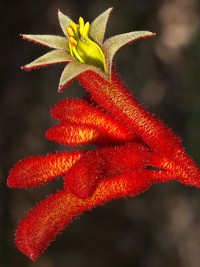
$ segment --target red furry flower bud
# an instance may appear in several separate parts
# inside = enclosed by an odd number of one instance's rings
[[[73,165],[77,160],[79,160],[83,153],[79,152],[73,152],[69,153],[63,153],[49,154],[46,156],[33,156],[22,160],[17,163],[11,170],[6,184],[10,187],[21,188],[36,186],[44,184],[57,177],[65,174]]]
[[[29,212],[26,218],[20,221],[15,234],[15,238],[18,248],[32,260],[36,260],[39,256],[62,230],[77,216],[84,212],[113,199],[121,197],[134,196],[143,192],[148,189],[151,184],[151,179],[152,175],[149,171],[138,172],[134,172],[119,174],[108,179],[102,179],[92,197],[85,200],[78,198],[67,190],[59,191],[55,194],[51,195],[45,200],[36,205],[36,207]]]
[[[62,123],[68,124],[68,125],[72,124],[83,125],[87,128],[88,126],[93,128],[100,132],[102,136],[104,135],[103,139],[109,138],[117,142],[122,141],[120,142],[127,141],[133,141],[138,138],[132,133],[121,123],[113,118],[108,114],[104,110],[104,112],[97,106],[91,106],[85,101],[78,99],[66,99],[59,102],[52,108],[51,113],[52,117],[58,120]]]

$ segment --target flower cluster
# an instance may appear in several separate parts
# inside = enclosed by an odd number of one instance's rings
[[[59,91],[63,90],[73,78],[77,78],[90,94],[91,98],[86,100],[76,99],[65,99],[56,104],[51,111],[51,116],[58,120],[58,124],[49,129],[45,134],[48,139],[68,146],[90,144],[95,144],[97,148],[86,151],[63,152],[41,156],[33,156],[20,161],[11,170],[8,180],[8,187],[24,188],[42,185],[58,177],[63,176],[63,189],[58,191],[36,205],[25,218],[20,221],[15,234],[16,244],[20,250],[33,260],[37,259],[56,236],[77,216],[84,212],[115,198],[138,195],[148,189],[153,183],[170,181],[175,179],[183,184],[200,187],[200,171],[191,158],[187,155],[182,146],[181,141],[164,123],[147,112],[137,101],[123,84],[113,69],[113,57],[117,50],[127,43],[155,35],[146,31],[131,32],[114,36],[103,42],[107,21],[111,10],[110,8],[96,18],[91,25],[80,17],[78,25],[59,11],[58,15],[60,24],[66,37],[24,34],[22,38],[48,46],[55,49],[22,68],[24,69],[32,69],[60,62],[68,62],[61,76],[59,87]]]

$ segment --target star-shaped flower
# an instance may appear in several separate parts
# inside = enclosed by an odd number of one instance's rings
[[[89,22],[85,23],[82,17],[79,18],[79,23],[77,24],[72,21],[69,17],[65,15],[59,10],[58,15],[59,22],[65,37],[50,35],[35,35],[23,34],[22,37],[27,40],[35,42],[55,49],[38,58],[34,61],[22,67],[22,69],[28,70],[41,67],[44,67],[52,64],[64,62],[68,63],[64,69],[59,82],[59,91],[62,91],[71,80],[86,71],[90,70],[102,76],[106,79],[111,80],[111,75],[112,61],[115,54],[121,47],[128,43],[152,36],[154,34],[148,31],[137,31],[120,34],[112,37],[103,42],[107,23],[112,8],[109,8],[95,19],[90,26]]]

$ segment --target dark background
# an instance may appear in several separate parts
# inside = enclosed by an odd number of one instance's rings
[[[155,267],[159,266],[194,267],[200,266],[200,190],[173,182],[151,186],[149,191],[135,198],[114,201],[85,214],[71,224],[36,262],[32,262],[17,250],[13,240],[14,230],[19,219],[25,216],[26,212],[49,193],[54,192],[61,186],[61,181],[40,188],[25,190],[6,188],[6,180],[10,168],[20,159],[35,154],[42,154],[64,148],[45,140],[44,134],[46,130],[55,123],[50,117],[49,111],[53,104],[65,97],[83,95],[83,89],[75,82],[62,94],[57,93],[58,80],[64,65],[59,65],[31,72],[23,72],[19,68],[49,50],[21,40],[19,33],[42,34],[62,34],[57,19],[57,7],[76,21],[80,15],[90,21],[109,7],[114,7],[107,29],[107,36],[134,30],[149,30],[157,33],[156,37],[122,48],[115,57],[117,68],[125,83],[131,88],[138,99],[152,112],[164,120],[182,138],[185,149],[200,166],[200,15],[199,0],[141,0],[105,1],[101,0],[85,1],[72,0],[60,1],[43,0],[39,1],[12,1],[2,0],[0,7],[0,43],[1,47],[0,60],[0,118],[1,122],[0,145],[0,267],[24,267],[109,267]]]

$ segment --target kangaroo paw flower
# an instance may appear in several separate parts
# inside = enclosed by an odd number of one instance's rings
[[[185,180],[185,184],[190,184],[196,186],[199,182],[200,176],[198,167],[186,153],[183,148],[181,139],[168,127],[160,120],[156,118],[143,108],[131,94],[129,90],[125,87],[114,72],[111,81],[106,80],[101,76],[93,72],[89,71],[79,76],[79,79],[85,88],[91,93],[92,97],[97,104],[101,106],[114,117],[126,124],[126,127],[131,131],[136,134],[150,147],[152,151],[159,155],[164,156],[182,167],[187,173],[187,183]],[[98,91],[94,89],[98,87]]]
[[[59,176],[64,175],[73,164],[78,160],[79,160],[83,153],[81,152],[74,152],[66,153],[62,152],[64,153],[49,154],[45,156],[33,156],[22,160],[17,163],[11,170],[6,184],[10,187],[20,188],[24,188],[36,186],[44,184]]]
[[[98,16],[91,24],[88,22],[85,23],[82,17],[79,18],[79,22],[77,24],[59,10],[58,15],[59,22],[65,36],[65,37],[50,35],[37,35],[23,34],[21,35],[23,39],[47,46],[56,50],[50,52],[21,68],[27,70],[42,67],[61,62],[69,62],[62,73],[59,84],[59,91],[62,91],[68,84],[72,80],[82,73],[88,70],[91,70],[97,73],[106,79],[110,80],[111,76],[112,59],[117,51],[124,45],[137,40],[153,36],[153,33],[146,31],[139,31],[126,33],[115,36],[103,42],[107,23],[112,8],[110,8]]]
[[[65,179],[66,188],[70,188],[70,191],[77,195],[78,197],[83,198],[87,198],[91,196],[94,192],[98,184],[103,177],[108,177],[108,180],[112,176],[118,173],[126,172],[136,170],[144,170],[148,164],[148,160],[150,156],[150,152],[144,145],[138,144],[134,144],[130,143],[123,146],[118,146],[99,149],[93,151],[89,151],[81,158],[74,165],[67,173]]]
[[[47,130],[46,137],[50,140],[66,145],[73,145],[96,144],[95,149],[84,152],[80,151],[49,154],[45,156],[35,156],[24,159],[13,167],[8,178],[8,186],[22,188],[42,185],[58,177],[63,176],[64,189],[52,194],[38,204],[19,223],[15,235],[17,247],[32,260],[37,259],[40,255],[61,231],[76,217],[84,212],[113,199],[122,197],[135,196],[145,191],[153,184],[159,182],[167,182],[175,179],[183,184],[195,186],[200,188],[200,170],[184,150],[181,139],[168,127],[163,122],[152,115],[133,97],[128,88],[125,87],[113,69],[113,59],[116,52],[124,45],[145,38],[155,35],[148,31],[137,31],[116,35],[104,41],[104,37],[107,23],[112,8],[109,8],[95,19],[91,24],[80,17],[77,24],[68,17],[58,10],[58,19],[65,37],[50,35],[35,35],[23,34],[22,38],[48,47],[53,50],[21,68],[27,70],[42,67],[57,63],[63,62],[67,63],[61,75],[59,85],[59,92],[63,91],[66,86],[76,77],[90,94],[91,101],[86,101],[75,99],[63,100],[56,104],[51,111],[52,117],[58,120],[58,124]]]
[[[117,121],[113,118],[96,107],[90,105],[84,101],[77,99],[72,99],[68,100],[63,100],[56,104],[51,111],[52,117],[57,119],[62,123],[55,126],[47,131],[46,136],[50,140],[59,142],[63,144],[73,145],[90,143],[101,144],[121,143],[130,141],[131,142],[138,141],[138,137],[132,133],[122,124]]]
[[[83,101],[79,99],[66,99],[59,102],[52,108],[51,112],[51,116],[56,119],[63,123],[68,123],[79,124],[93,127],[107,134],[114,139],[118,139],[122,141],[124,140],[128,141],[128,140],[132,141],[137,137],[132,133],[120,122],[111,117],[110,115],[100,110],[98,106],[93,106],[89,105],[86,101]]]
[[[36,260],[39,256],[62,230],[76,217],[84,212],[102,204],[115,198],[125,197],[138,195],[148,189],[151,184],[151,178],[152,174],[146,171],[141,172],[136,172],[120,174],[110,178],[111,179],[102,179],[91,198],[85,200],[78,198],[74,195],[66,190],[60,191],[50,196],[45,200],[37,204],[37,206],[28,213],[26,218],[21,220],[18,225],[15,235],[16,243],[19,249],[31,259]]]

